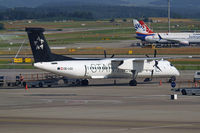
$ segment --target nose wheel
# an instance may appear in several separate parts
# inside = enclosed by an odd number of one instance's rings
[[[134,79],[130,81],[129,84],[131,86],[137,86],[137,81]]]
[[[170,84],[171,82],[175,82],[176,81],[176,77],[174,76],[172,76],[169,80]]]

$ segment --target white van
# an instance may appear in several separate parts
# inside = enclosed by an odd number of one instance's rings
[[[200,71],[196,71],[198,72],[195,72],[194,77],[194,82],[200,81]]]

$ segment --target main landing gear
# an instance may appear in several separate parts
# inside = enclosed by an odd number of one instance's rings
[[[137,86],[137,81],[135,80],[137,76],[137,74],[136,70],[132,70],[132,72],[131,70],[133,78],[129,83],[129,85],[132,86]]]
[[[131,86],[137,86],[137,81],[134,79],[130,81],[129,84]]]
[[[81,81],[81,85],[84,86],[88,86],[89,85],[89,81],[86,79],[85,79]]]

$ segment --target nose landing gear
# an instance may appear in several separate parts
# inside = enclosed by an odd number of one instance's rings
[[[173,76],[169,79],[169,83],[176,81],[176,77],[174,76]]]

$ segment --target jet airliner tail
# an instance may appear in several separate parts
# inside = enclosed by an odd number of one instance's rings
[[[143,22],[145,21],[140,20],[139,22],[142,26],[143,27],[144,27],[147,33],[155,33]]]
[[[143,21],[139,21],[135,19],[133,19],[133,23],[136,31],[136,36],[137,34],[136,38],[140,39],[144,41],[145,41],[145,37],[147,36],[151,36],[154,35],[154,32],[150,29],[149,28]]]
[[[68,60],[72,60],[73,58],[60,55],[59,55],[52,53],[45,38],[43,32],[46,31],[42,28],[26,28],[25,31],[27,32],[29,39],[33,55],[35,62],[35,63],[38,62],[42,62],[57,61]]]
[[[147,34],[153,34],[154,32],[144,23],[145,22],[141,20],[139,21],[135,19],[133,19],[133,23],[136,31],[136,33]]]

